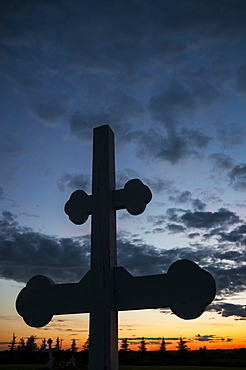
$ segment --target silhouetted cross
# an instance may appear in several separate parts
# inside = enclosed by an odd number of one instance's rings
[[[52,342],[53,342],[51,338],[49,338],[47,342],[48,344],[48,349],[42,349],[41,352],[48,352],[49,354],[49,359],[47,365],[48,369],[51,370],[52,370],[53,364],[53,359],[52,352],[57,351],[59,351],[59,348],[52,348]]]
[[[89,370],[118,370],[118,310],[128,310],[170,307],[175,314],[184,319],[192,319],[200,316],[215,296],[215,283],[213,277],[207,272],[194,263],[188,260],[180,260],[172,264],[166,274],[138,277],[134,277],[122,267],[117,267],[116,256],[116,210],[126,208],[130,214],[135,215],[142,213],[152,197],[149,188],[137,179],[129,180],[123,189],[115,190],[115,174],[114,135],[109,126],[105,125],[94,129],[93,160],[92,195],[88,195],[82,190],[78,190],[73,193],[65,206],[65,210],[72,222],[79,225],[85,222],[90,214],[92,215],[91,248],[91,268],[78,284],[55,284],[49,279],[43,276],[36,276],[29,280],[26,287],[19,294],[16,304],[17,310],[28,325],[38,327],[46,325],[51,319],[53,315],[90,312],[90,333]]]

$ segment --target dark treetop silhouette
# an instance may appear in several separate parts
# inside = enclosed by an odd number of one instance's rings
[[[88,195],[82,190],[78,190],[73,193],[65,206],[65,210],[72,222],[79,225],[85,222],[90,214],[92,215],[91,250],[91,268],[79,283],[69,284],[54,284],[52,280],[43,276],[36,276],[29,280],[25,288],[20,292],[16,302],[17,311],[28,325],[35,327],[40,327],[49,323],[53,315],[90,312],[90,337],[89,370],[118,370],[118,316],[117,311],[126,310],[169,307],[175,314],[184,319],[194,319],[202,314],[215,295],[215,283],[213,277],[207,272],[194,263],[188,260],[179,260],[172,264],[166,274],[138,277],[134,277],[122,267],[117,267],[116,254],[116,210],[125,208],[131,215],[138,215],[144,211],[152,196],[149,188],[137,179],[129,180],[123,189],[115,190],[115,170],[114,135],[108,124],[94,129],[92,195]]]

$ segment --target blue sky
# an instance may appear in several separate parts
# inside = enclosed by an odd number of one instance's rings
[[[0,150],[1,165],[0,178],[1,219],[0,254],[0,275],[6,281],[15,281],[21,286],[35,274],[50,276],[56,282],[76,282],[88,271],[90,244],[90,221],[79,227],[70,223],[63,208],[71,193],[79,188],[91,193],[92,129],[97,126],[109,124],[115,133],[116,151],[117,187],[121,187],[132,178],[139,178],[150,187],[153,197],[144,214],[134,217],[122,210],[118,212],[118,263],[135,275],[140,275],[166,272],[170,264],[180,258],[189,258],[211,272],[215,278],[218,289],[217,300],[209,309],[221,316],[245,321],[246,229],[245,217],[246,163],[245,151],[246,133],[246,75],[245,28],[246,5],[244,0],[96,1],[4,1],[0,3],[0,103],[1,125]]]

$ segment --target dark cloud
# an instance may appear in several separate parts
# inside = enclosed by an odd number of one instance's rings
[[[94,127],[105,124],[110,124],[117,137],[121,142],[125,141],[120,137],[124,137],[134,123],[136,119],[143,119],[143,109],[140,102],[135,98],[119,90],[117,91],[111,91],[107,94],[104,87],[98,90],[98,85],[97,88],[97,94],[102,93],[98,98],[99,102],[95,105],[95,92],[92,90],[91,102],[79,111],[76,112],[70,117],[69,128],[71,135],[83,141],[91,140],[92,130]]]
[[[246,269],[244,265],[243,267],[242,261],[245,260],[245,248],[235,254],[235,261],[226,259],[228,256],[226,252],[224,253],[214,253],[211,262],[210,271],[214,276],[216,280],[218,296],[227,296],[244,291],[246,287],[245,280]],[[238,261],[239,258],[244,260]],[[214,261],[217,263],[213,266]],[[233,267],[234,264],[237,267]]]
[[[152,116],[153,120],[158,122],[163,125],[166,129],[169,135],[173,134],[173,124],[181,117],[185,114],[190,113],[194,111],[194,100],[189,89],[182,84],[178,81],[172,80],[166,88],[154,94],[154,95],[150,100],[149,109]]]
[[[211,137],[199,131],[193,129],[189,129],[185,127],[183,127],[181,132],[181,136],[185,138],[189,144],[190,147],[193,148],[204,148],[208,146],[208,145],[211,141],[212,140]]]
[[[161,214],[157,216],[148,216],[147,221],[154,226],[153,233],[169,231],[172,232],[186,233],[190,240],[201,235],[199,232],[195,232],[187,234],[187,229],[204,229],[207,231],[202,236],[205,241],[215,236],[221,242],[225,241],[234,243],[239,242],[243,245],[246,245],[246,238],[245,234],[246,228],[244,224],[238,225],[234,229],[227,231],[228,228],[236,224],[238,224],[242,221],[237,214],[226,209],[222,208],[215,212],[197,211],[186,210],[181,208],[168,208],[165,214]],[[206,207],[202,202],[201,208]]]
[[[191,233],[187,236],[191,239],[193,239],[200,236],[200,233]]]
[[[177,204],[180,203],[190,203],[193,207],[195,210],[202,211],[206,208],[206,204],[199,199],[197,198],[193,199],[192,197],[192,193],[189,191],[187,190],[179,192],[180,191],[174,191],[174,195],[169,196],[169,201],[171,201]]]
[[[16,220],[17,217],[11,213],[12,212],[6,210],[2,210],[2,217],[0,220],[0,228],[2,233],[6,234],[10,231],[15,230],[19,231],[19,226],[17,221]]]
[[[167,218],[165,215],[161,215],[157,216],[147,216],[147,220],[150,224],[151,222],[153,226],[161,226],[166,222]]]
[[[176,197],[172,196],[169,197],[170,202],[171,201],[174,201],[176,203],[185,203],[189,201],[191,201],[191,192],[187,190],[185,191],[183,191],[179,193]]]
[[[110,124],[117,135],[118,144],[133,143],[139,157],[152,159],[157,158],[173,163],[177,163],[188,157],[200,156],[202,150],[208,146],[212,139],[205,130],[197,129],[194,114],[205,107],[224,105],[230,90],[234,94],[235,87],[230,81],[235,78],[235,69],[238,77],[237,89],[240,93],[244,91],[245,59],[242,55],[244,49],[245,29],[244,25],[245,9],[240,2],[215,1],[208,5],[201,1],[190,1],[188,5],[179,0],[163,5],[162,1],[129,2],[119,1],[113,5],[111,1],[95,2],[73,0],[68,4],[64,1],[57,3],[39,1],[31,6],[29,2],[20,3],[15,0],[13,6],[1,5],[0,19],[1,23],[0,42],[2,46],[3,64],[1,71],[2,77],[14,86],[15,94],[25,99],[32,115],[51,127],[66,121],[71,137],[84,141],[91,140],[93,127],[106,123]],[[245,128],[232,124],[223,129],[218,126],[217,137],[221,143],[237,145],[245,140]],[[151,124],[152,130],[148,130],[147,122]]]
[[[246,243],[246,235],[245,237],[246,231],[246,225],[243,224],[231,231],[227,233],[225,232],[220,232],[219,234],[222,240],[232,242],[240,242],[245,245]]]
[[[202,108],[206,107],[207,110],[210,106],[215,106],[221,104],[222,96],[220,89],[221,82],[216,77],[215,72],[219,67],[214,63],[212,68],[202,66],[194,71],[188,71],[185,76],[184,80],[187,85],[192,93],[196,106]]]
[[[173,130],[168,132],[166,136],[159,137],[157,141],[152,142],[150,141],[149,145],[151,145],[152,150],[148,152],[150,156],[153,152],[154,147],[156,153],[154,157],[158,159],[165,160],[174,164],[188,157],[192,156],[196,156],[198,155],[197,151],[192,148],[190,148],[189,143],[184,137],[175,131]]]
[[[210,311],[215,311],[219,313],[222,317],[228,317],[233,316],[235,319],[246,320],[246,309],[245,305],[236,304],[219,302],[210,305],[209,308]]]
[[[199,199],[197,198],[193,200],[192,203],[193,206],[195,210],[202,211],[206,208],[206,204]]]
[[[178,233],[183,232],[187,229],[186,228],[180,225],[172,224],[168,224],[167,226],[167,230],[172,233]]]
[[[203,342],[207,342],[211,343],[218,342],[222,342],[227,341],[225,342],[230,342],[234,339],[227,337],[222,337],[215,335],[212,334],[208,335],[203,335],[197,334],[193,339],[194,341]]]
[[[158,227],[159,228],[154,228],[152,231],[153,235],[154,234],[162,233],[166,231],[166,229]]]
[[[67,189],[74,191],[78,189],[81,189],[85,191],[89,194],[91,194],[91,184],[92,180],[90,175],[86,175],[72,174],[65,173],[64,175],[57,180],[57,185],[59,190],[63,192]],[[163,191],[169,191],[172,187],[172,182],[158,178],[147,179],[149,178],[142,178],[143,183],[149,186],[152,192],[159,193]],[[125,169],[118,171],[116,176],[117,180],[116,185],[116,189],[123,188],[128,181],[134,178],[141,178],[140,174],[136,171],[129,168],[125,168]]]
[[[168,124],[164,129],[162,127],[158,130],[152,128],[144,131],[142,130],[129,132],[124,138],[124,142],[135,145],[137,156],[142,159],[149,160],[155,159],[164,160],[174,164],[190,157],[201,158],[200,150],[207,146],[210,140],[208,136],[197,130],[189,130],[185,128],[178,129],[177,130],[173,124]]]
[[[244,164],[239,164],[241,165],[236,165],[228,174],[228,176],[230,180],[230,184],[235,190],[240,191],[245,191],[246,189],[246,165]]]
[[[25,282],[33,276],[39,274],[45,275],[51,278],[56,282],[78,282],[89,269],[90,259],[90,235],[78,238],[60,238],[48,236],[20,226],[12,213],[4,211],[0,221],[1,230],[0,239],[0,273],[3,278],[15,280],[19,282]],[[171,264],[179,259],[191,259],[214,275],[217,287],[217,296],[221,298],[245,291],[246,287],[246,267],[244,263],[246,256],[246,247],[236,247],[232,249],[231,245],[222,245],[216,248],[212,246],[200,246],[185,248],[159,249],[151,245],[144,243],[141,239],[128,236],[119,235],[117,243],[118,265],[123,266],[134,276],[165,273]],[[245,225],[242,225],[241,231],[245,231]],[[213,306],[211,309],[217,310],[217,306]]]
[[[91,192],[91,177],[90,175],[86,175],[80,174],[82,175],[76,174],[71,174],[65,173],[62,177],[57,180],[57,185],[59,190],[63,192],[67,189],[71,191],[74,191],[79,189],[83,190],[88,193],[88,196]]]
[[[214,228],[210,230],[204,234],[203,233],[203,238],[206,239],[208,239],[212,237],[216,237],[218,238],[220,234],[224,233],[224,228],[222,227],[217,227],[219,228]]]
[[[65,121],[66,117],[69,100],[69,98],[64,96],[55,97],[57,98],[52,98],[49,100],[45,100],[37,106],[33,106],[33,110],[37,117],[49,126],[53,127]]]
[[[239,222],[241,220],[240,219],[235,213],[228,210],[224,208],[220,208],[217,212],[201,212],[197,211],[193,212],[189,211],[183,214],[180,218],[180,219],[184,224],[184,225],[188,227],[199,228],[210,228],[221,225],[232,225]]]
[[[144,337],[145,341],[147,345],[159,344],[160,346],[162,339],[162,337]],[[131,344],[140,344],[142,337],[129,337],[131,338],[127,338],[130,345]],[[172,344],[172,340],[173,341],[179,340],[179,338],[165,338],[165,345]],[[118,338],[119,341],[121,341],[125,339],[126,338]],[[122,330],[121,328],[120,330]]]
[[[2,277],[15,280],[19,282],[26,281],[34,275],[41,274],[49,276],[57,281],[79,281],[88,269],[89,265],[88,252],[89,254],[89,243],[87,237],[79,239],[67,238],[61,239],[44,235],[27,228],[20,226],[16,220],[16,218],[11,212],[3,211],[0,223],[1,230],[0,239],[0,273]]]

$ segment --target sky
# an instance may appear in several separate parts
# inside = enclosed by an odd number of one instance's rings
[[[216,298],[207,308],[205,314],[194,320],[181,320],[168,309],[119,312],[119,340],[127,337],[134,350],[143,335],[146,339],[148,349],[158,349],[161,337],[165,338],[167,349],[175,349],[180,336],[186,340],[189,348],[235,348],[246,347],[245,329],[246,325],[246,124],[246,48],[246,2],[242,0],[118,0],[111,1],[87,0],[51,1],[43,0],[1,0],[0,5],[0,107],[1,126],[0,147],[1,168],[0,175],[1,226],[0,245],[0,349],[6,349],[14,332],[18,339],[35,334],[38,342],[43,338],[63,338],[63,348],[68,348],[74,338],[80,350],[88,335],[88,314],[56,316],[45,328],[29,328],[16,312],[15,301],[18,294],[32,276],[39,274],[49,277],[56,283],[78,282],[90,267],[90,219],[80,227],[71,223],[64,211],[64,206],[73,191],[81,189],[91,195],[92,141],[93,127],[109,124],[115,134],[117,189],[122,188],[127,181],[139,177],[152,191],[152,200],[142,215],[132,216],[124,210],[117,211],[117,246],[118,264],[135,276],[165,273],[170,265],[178,259],[190,259],[213,275],[217,286]]]

